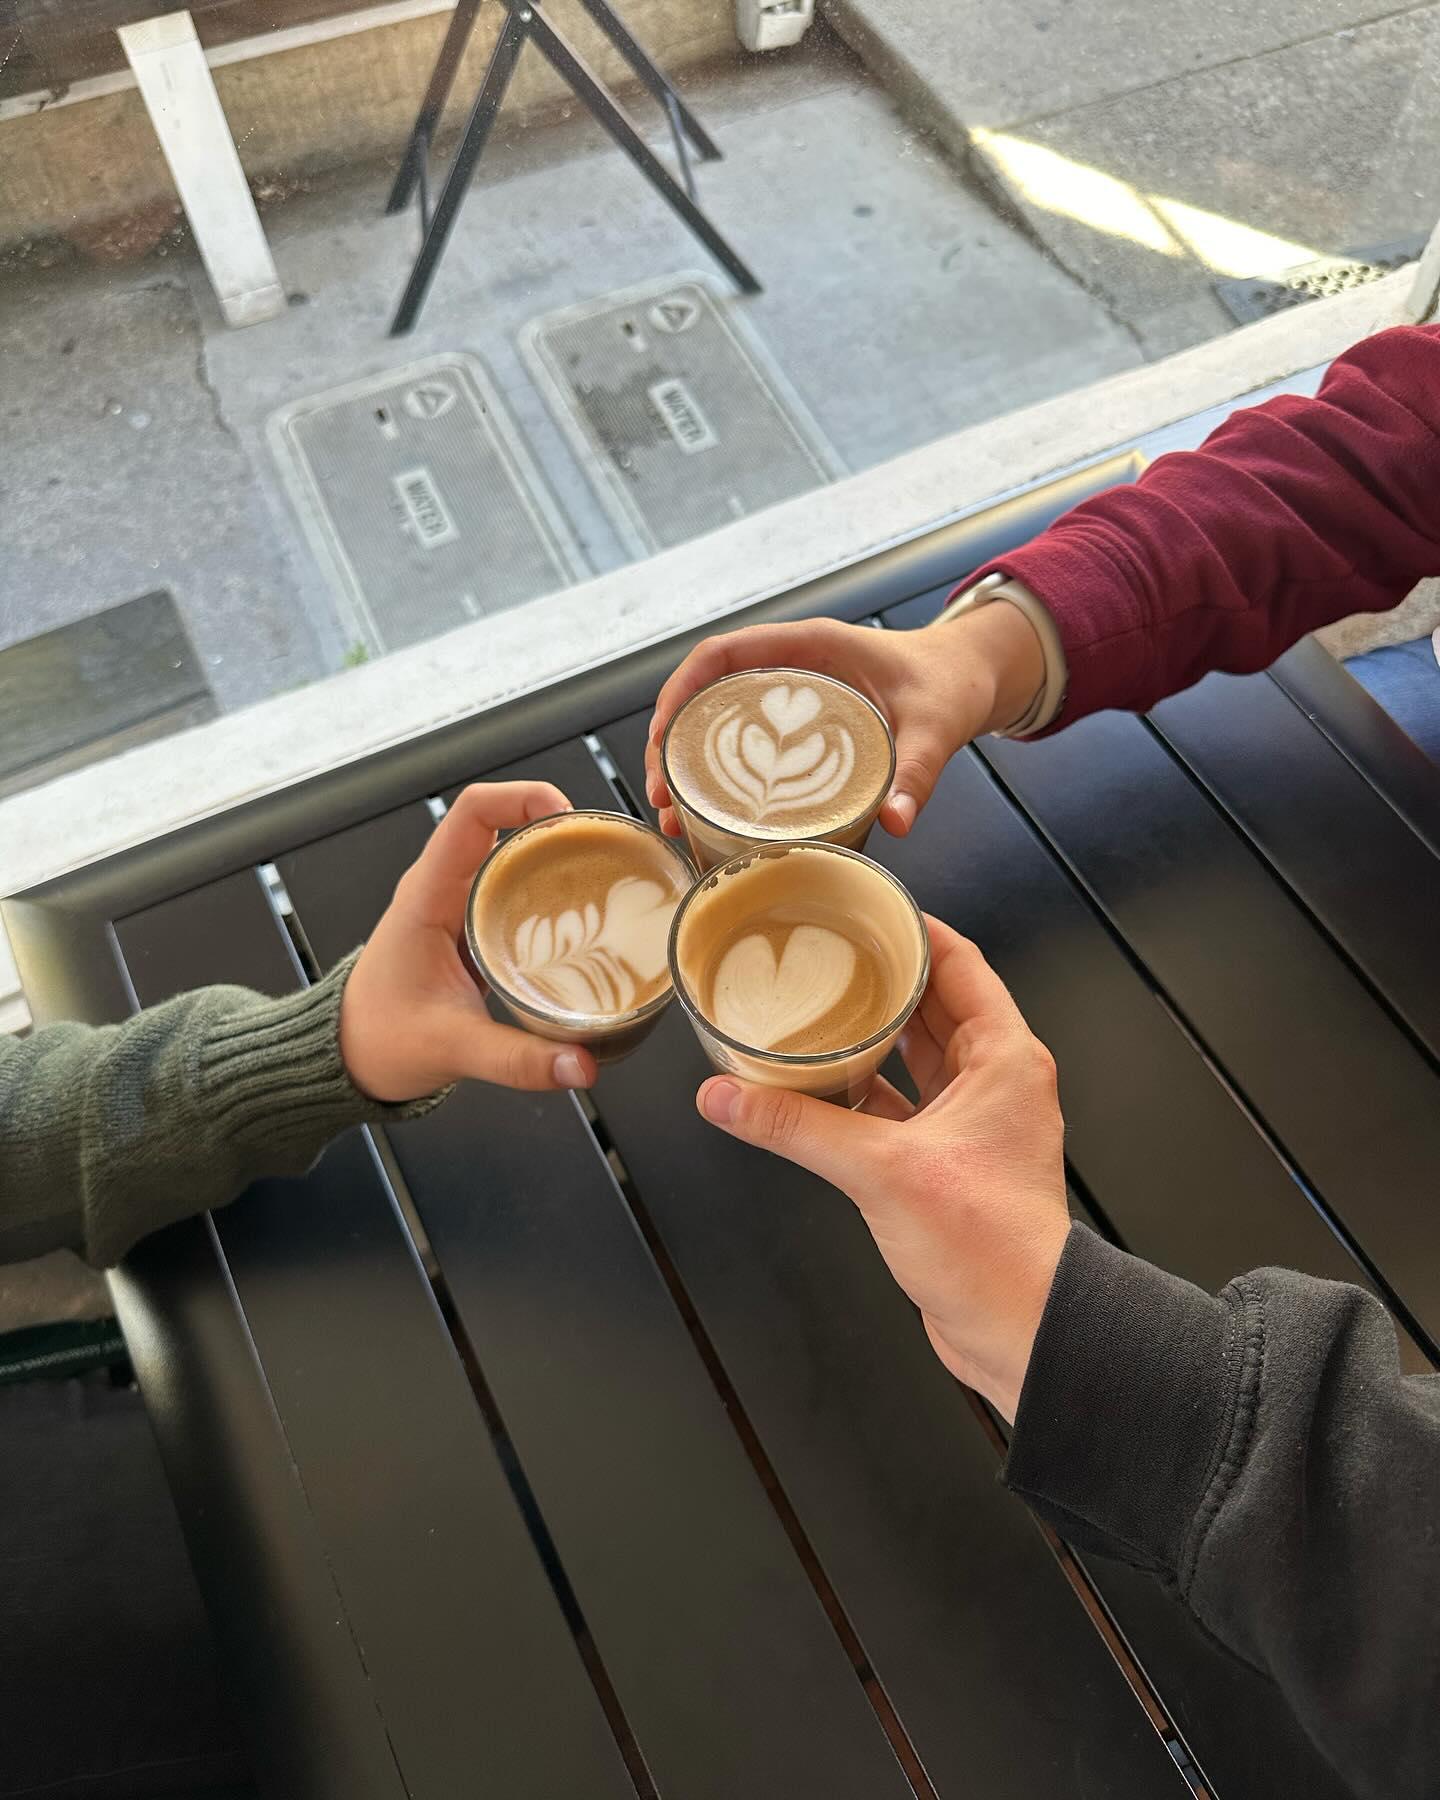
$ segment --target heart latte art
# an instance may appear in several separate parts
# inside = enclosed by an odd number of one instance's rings
[[[714,978],[711,1014],[720,1030],[744,1044],[771,1050],[823,1020],[846,996],[855,974],[856,950],[852,943],[838,932],[819,926],[801,925],[790,930],[778,959],[772,941],[761,933],[750,934],[731,944],[719,962]]]
[[[655,881],[627,876],[615,882],[602,899],[553,914],[530,913],[518,926],[512,948],[514,969],[553,1005],[576,1014],[598,1015],[630,1011],[665,970],[667,937],[676,902],[675,893]]]
[[[671,956],[676,992],[714,1066],[723,1072],[857,1105],[924,988],[927,945],[922,917],[902,886],[877,865],[846,849],[811,838],[753,847],[712,870],[691,888],[675,916]]]
[[[841,796],[855,769],[856,749],[853,733],[827,709],[821,691],[813,686],[776,683],[760,695],[758,720],[741,701],[728,706],[712,721],[705,735],[703,753],[708,773],[744,816],[756,823],[794,812],[823,810]]]

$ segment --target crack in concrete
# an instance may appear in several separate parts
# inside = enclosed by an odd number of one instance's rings
[[[206,357],[206,338],[198,307],[189,284],[182,278],[161,277],[139,283],[115,298],[137,298],[147,294],[166,293],[178,296],[184,304],[195,331],[197,340],[194,362],[194,371],[197,384],[207,397],[212,417],[217,428],[230,442],[239,455],[249,461],[240,436],[225,414],[219,390],[209,375]]]
[[[1145,363],[1153,360],[1136,325],[1120,311],[1114,299],[1063,259],[1008,193],[958,115],[952,114],[915,68],[882,37],[858,8],[841,0],[831,0],[825,21],[866,70],[913,133],[944,161],[965,189],[984,205],[1000,226],[1015,233],[1039,253],[1045,262],[1096,304],[1106,319],[1131,342]]]
[[[1040,253],[1044,260],[1070,281],[1098,306],[1108,321],[1132,342],[1144,363],[1154,361],[1137,326],[1122,313],[1112,297],[1085,275],[1070,265],[1046,239],[1000,183],[977,145],[970,141],[963,152],[963,171],[966,183],[988,208],[1001,225],[1014,231]]]
[[[238,433],[225,415],[219,391],[208,373],[205,342],[202,330],[195,357],[195,368],[196,378],[209,400],[213,419],[218,429],[230,442],[239,455],[244,456],[245,452]]]

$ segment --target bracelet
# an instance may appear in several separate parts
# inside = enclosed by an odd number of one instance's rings
[[[938,616],[936,623],[945,623],[968,614],[996,600],[1004,600],[1022,613],[1035,631],[1041,645],[1044,673],[1039,689],[1020,717],[1007,727],[991,734],[1006,738],[1023,738],[1050,725],[1063,707],[1068,680],[1068,667],[1058,629],[1048,609],[1026,586],[996,570],[952,599]]]

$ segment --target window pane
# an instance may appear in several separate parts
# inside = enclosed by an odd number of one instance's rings
[[[0,701],[5,723],[1,794],[458,630],[485,631],[502,615],[968,427],[1204,342],[1415,257],[1440,209],[1435,138],[1440,26],[1423,6],[1372,20],[1357,0],[1280,0],[1259,9],[1172,8],[1030,0],[959,9],[944,0],[841,0],[813,19],[810,0],[622,0],[609,41],[585,7],[558,0],[528,24],[498,3],[454,14],[436,0],[402,0],[359,11],[339,0],[200,0],[190,14],[151,19],[142,0],[18,0],[0,27]],[[468,178],[445,186],[490,57],[509,82],[473,114]],[[447,101],[406,156],[422,99],[444,87],[446,43],[458,51]],[[418,277],[422,213],[454,228]]]

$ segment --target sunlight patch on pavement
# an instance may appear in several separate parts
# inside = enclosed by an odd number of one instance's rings
[[[971,131],[971,141],[993,161],[1016,194],[1042,209],[1169,258],[1191,256],[1219,275],[1242,277],[1271,275],[1317,258],[1319,251],[1164,195],[1146,192],[1114,175],[1018,137],[978,127]]]

